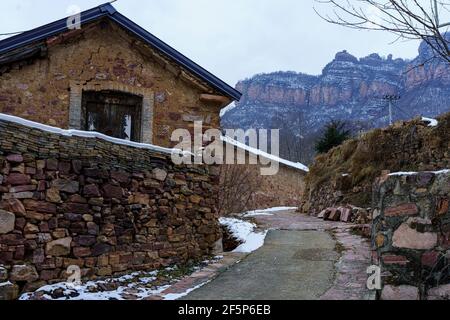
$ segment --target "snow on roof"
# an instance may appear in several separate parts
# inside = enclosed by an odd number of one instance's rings
[[[222,136],[222,140],[226,143],[228,143],[246,151],[247,151],[255,155],[260,156],[265,158],[293,168],[301,170],[305,172],[309,172],[309,168],[306,166],[300,163],[296,163],[273,155],[255,148],[253,148],[245,144],[235,140],[230,137],[224,136]]]
[[[31,121],[19,117],[3,114],[0,113],[0,120],[11,122],[22,125],[28,127],[38,129],[47,132],[57,134],[64,136],[72,137],[72,136],[88,138],[96,138],[107,141],[113,143],[137,148],[144,149],[167,154],[184,154],[185,152],[181,150],[177,149],[173,149],[165,148],[149,144],[144,144],[111,137],[97,132],[92,132],[76,130],[65,130],[60,128],[54,127]]]

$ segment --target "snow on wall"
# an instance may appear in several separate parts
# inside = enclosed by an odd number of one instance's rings
[[[146,144],[129,141],[112,137],[96,132],[83,131],[77,130],[67,130],[55,127],[50,126],[35,122],[31,121],[18,117],[4,114],[0,113],[0,120],[1,120],[18,124],[28,127],[38,129],[47,132],[57,134],[64,136],[72,137],[73,136],[87,138],[95,138],[104,140],[113,143],[121,145],[129,146],[137,148],[150,150],[167,154],[184,154],[183,150],[165,148],[149,144]]]

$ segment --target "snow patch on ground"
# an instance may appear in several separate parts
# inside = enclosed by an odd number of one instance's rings
[[[389,176],[408,176],[417,175],[420,173],[418,172],[397,172],[389,174]],[[444,170],[436,171],[424,171],[426,172],[436,174],[436,175],[450,173],[450,169],[442,169]]]
[[[64,282],[45,286],[37,290],[37,292],[53,292],[56,290],[61,290],[63,297],[59,298],[54,298],[47,294],[43,296],[45,299],[52,300],[88,300],[92,301],[115,300],[125,300],[124,295],[131,294],[135,296],[139,299],[143,299],[147,297],[159,294],[170,286],[164,286],[152,288],[147,288],[144,286],[156,280],[157,272],[152,272],[150,273],[135,273],[118,278],[114,278],[102,281],[89,281],[77,286]],[[106,286],[113,283],[119,283],[120,285],[115,289],[110,291],[96,292],[92,289],[103,285]],[[19,300],[28,300],[32,297],[33,293],[26,293],[21,296]],[[139,277],[136,281],[132,279]],[[128,282],[132,280],[133,282]]]
[[[261,210],[256,210],[247,212],[243,214],[243,217],[247,217],[264,216],[272,216],[275,214],[273,213],[284,211],[296,210],[299,208],[295,207],[274,207],[276,208],[272,208]]]
[[[97,301],[120,300],[141,300],[155,296],[159,296],[166,300],[174,300],[182,297],[199,288],[199,287],[192,288],[181,294],[164,294],[164,291],[185,278],[171,278],[161,285],[160,271],[167,272],[176,271],[178,267],[169,267],[162,270],[147,272],[136,272],[119,277],[112,277],[104,280],[88,281],[76,286],[66,282],[59,283],[42,287],[33,293],[25,293],[18,300],[34,300],[35,296],[40,296],[46,300],[80,300]],[[194,273],[202,270],[203,268],[224,258],[223,256],[217,256],[212,260],[205,260],[200,265],[193,267],[192,272]],[[155,286],[155,281],[160,284]],[[204,282],[201,286],[205,285],[208,282]]]
[[[422,121],[427,122],[429,122],[429,127],[434,127],[438,126],[438,121],[435,119],[424,117],[422,117]]]
[[[220,218],[220,224],[227,227],[235,238],[241,241],[243,243],[232,252],[241,253],[250,253],[257,250],[264,245],[264,242],[267,235],[267,231],[259,232],[254,231],[258,228],[255,224],[238,219],[234,218]]]

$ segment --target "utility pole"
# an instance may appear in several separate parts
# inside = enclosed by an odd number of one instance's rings
[[[389,104],[389,125],[393,125],[393,103],[396,101],[400,100],[401,97],[398,95],[385,95],[383,98],[383,100],[388,102]]]
[[[437,0],[434,0],[434,11],[436,27],[437,25],[439,29],[445,27],[450,26],[450,23],[448,23],[440,24],[440,19],[439,15],[438,2]]]

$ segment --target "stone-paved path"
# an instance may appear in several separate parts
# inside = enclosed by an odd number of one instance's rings
[[[364,300],[374,298],[366,288],[366,270],[370,263],[370,249],[367,241],[358,236],[351,234],[352,225],[334,222],[323,221],[316,218],[303,215],[290,211],[286,211],[270,216],[260,216],[255,218],[262,229],[271,229],[262,248],[251,254],[241,262],[232,266],[207,284],[184,297],[185,300],[263,300],[267,299],[282,300]]]

